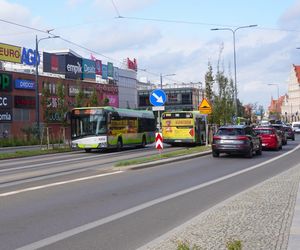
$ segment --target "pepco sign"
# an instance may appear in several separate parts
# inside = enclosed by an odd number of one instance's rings
[[[21,63],[21,47],[19,47],[11,45],[0,43],[0,61],[5,61],[17,63]]]

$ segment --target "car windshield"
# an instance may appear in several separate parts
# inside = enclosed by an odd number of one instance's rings
[[[233,128],[222,128],[218,130],[217,135],[225,135],[232,136],[239,135],[243,135],[245,134],[243,129]]]
[[[296,128],[300,128],[300,124],[293,124],[293,127]]]

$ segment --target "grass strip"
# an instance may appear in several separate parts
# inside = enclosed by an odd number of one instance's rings
[[[158,160],[170,158],[180,156],[185,155],[202,152],[212,149],[211,148],[210,146],[198,146],[196,147],[189,148],[183,149],[179,149],[175,151],[164,153],[162,153],[155,155],[145,157],[137,158],[130,160],[126,160],[117,162],[114,166],[114,167],[118,167],[134,165],[144,163],[150,162]]]
[[[0,159],[8,159],[24,157],[41,155],[57,153],[66,152],[68,152],[72,151],[68,148],[59,148],[55,149],[49,149],[41,150],[43,149],[35,150],[25,150],[13,152],[4,153],[0,153]]]

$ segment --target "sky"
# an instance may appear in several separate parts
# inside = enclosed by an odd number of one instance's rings
[[[176,83],[205,82],[204,77],[210,63],[216,73],[219,58],[220,64],[227,76],[234,78],[234,60],[233,37],[235,37],[236,53],[236,65],[238,97],[243,104],[250,104],[262,105],[266,108],[270,103],[271,97],[277,100],[277,93],[283,95],[287,93],[287,85],[294,65],[300,65],[300,31],[300,0],[254,0],[250,1],[228,0],[224,1],[218,0],[188,0],[184,1],[170,0],[57,0],[48,1],[28,0],[0,0],[0,42],[31,48],[35,48],[35,39],[47,37],[46,30],[52,30],[51,33],[61,37],[57,39],[46,39],[39,42],[39,50],[54,50],[70,48],[83,57],[90,58],[91,53],[105,63],[109,61],[119,68],[127,57],[137,59],[138,67],[138,78],[147,80],[159,84],[161,74],[165,83]],[[234,32],[239,26],[258,25],[251,28],[240,28]],[[211,31],[215,28],[226,28],[231,30]],[[12,24],[13,23],[34,28],[34,30]]]

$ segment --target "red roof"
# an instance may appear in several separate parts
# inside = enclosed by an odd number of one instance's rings
[[[295,72],[297,79],[297,80],[300,85],[300,66],[294,65],[293,64]]]

